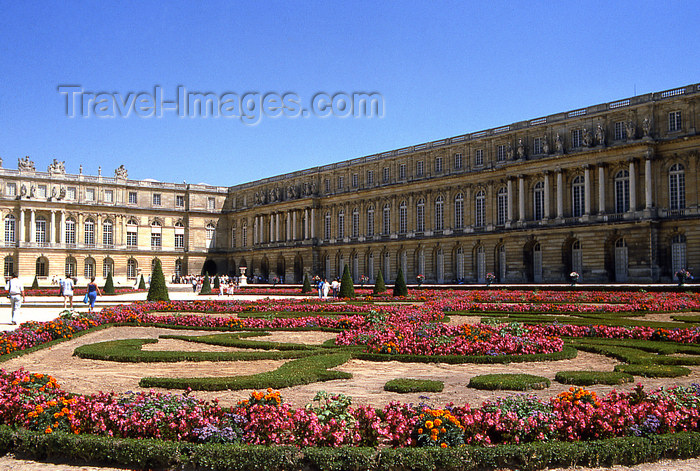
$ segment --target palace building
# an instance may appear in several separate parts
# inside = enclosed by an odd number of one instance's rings
[[[148,276],[157,257],[162,263],[167,280],[174,274],[217,273],[237,274],[240,267],[264,279],[282,278],[285,283],[301,282],[305,274],[334,278],[348,265],[355,282],[366,274],[372,282],[379,271],[392,283],[400,266],[410,283],[420,274],[432,283],[483,282],[490,271],[501,282],[563,282],[575,270],[583,282],[639,282],[672,281],[678,269],[700,269],[699,154],[700,83],[574,110],[229,187],[166,183],[150,180],[131,180],[122,166],[111,177],[66,174],[63,162],[54,161],[45,172],[37,171],[29,157],[19,159],[18,170],[0,168],[0,226],[5,276],[16,270],[25,282],[68,274],[81,280],[94,276],[102,280],[110,271],[120,284],[130,284],[140,272]]]

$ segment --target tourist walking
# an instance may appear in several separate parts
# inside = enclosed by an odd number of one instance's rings
[[[93,276],[87,286],[87,293],[88,301],[90,305],[89,312],[92,313],[93,311],[97,296],[99,294],[101,295],[99,288],[95,283],[95,277]]]
[[[73,309],[73,298],[74,294],[73,290],[74,286],[74,283],[71,277],[66,277],[59,282],[60,286],[61,294],[64,299],[64,309],[66,309],[68,301],[70,301],[70,309]]]
[[[323,298],[327,300],[330,289],[331,286],[329,282],[325,279],[324,278],[323,285]]]
[[[8,296],[10,300],[11,310],[11,324],[16,324],[15,318],[19,316],[19,312],[21,305],[25,298],[23,285],[18,278],[16,273],[13,273],[11,279],[7,283],[5,289],[9,292]]]

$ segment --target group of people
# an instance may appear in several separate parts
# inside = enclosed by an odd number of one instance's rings
[[[318,295],[319,299],[325,299],[329,297],[329,293],[333,298],[337,298],[339,296],[341,283],[338,278],[329,283],[326,278],[322,279],[319,278],[315,280],[316,282],[316,287],[318,291]]]

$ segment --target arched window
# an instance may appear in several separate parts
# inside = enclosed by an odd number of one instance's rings
[[[497,250],[498,274],[498,280],[502,283],[506,281],[507,274],[507,270],[506,253],[505,245],[501,244]]]
[[[325,278],[328,280],[332,279],[331,278],[331,259],[330,255],[326,255],[325,258],[325,264],[324,262],[325,270]]]
[[[505,225],[507,218],[508,198],[507,187],[503,187],[498,190],[497,197],[497,225]]]
[[[344,238],[345,234],[345,229],[344,225],[345,219],[343,210],[340,210],[337,217],[338,218],[337,231],[338,229],[337,238],[342,240]]]
[[[464,280],[464,252],[462,247],[458,247],[455,252],[455,274],[457,282]]]
[[[84,260],[84,274],[85,278],[89,279],[95,276],[95,261],[93,258],[89,257]]]
[[[358,208],[354,208],[352,212],[352,237],[356,239],[357,238],[359,237],[359,210]]]
[[[4,259],[4,276],[7,278],[12,277],[15,271],[14,268],[14,260],[12,256],[6,256]]]
[[[425,206],[424,199],[420,198],[416,204],[416,231],[420,233],[425,232]]]
[[[477,275],[477,283],[486,283],[486,268],[485,251],[484,246],[480,245],[475,248],[476,273]]]
[[[438,248],[436,251],[436,278],[438,283],[444,283],[444,254],[442,249]]]
[[[76,224],[75,219],[71,217],[71,218],[66,219],[65,224],[65,241],[66,245],[71,246],[76,246]]]
[[[464,198],[463,193],[459,192],[455,197],[454,202],[454,225],[456,229],[462,229],[464,226]]]
[[[374,213],[375,213],[373,205],[370,205],[367,210],[367,234],[365,234],[369,237],[373,236],[375,232],[374,225]]]
[[[138,241],[138,224],[135,219],[131,219],[127,222],[126,229],[127,233],[126,242],[128,247],[137,247]]]
[[[399,233],[404,234],[407,232],[407,205],[406,201],[402,201],[399,206]]]
[[[425,254],[423,249],[420,249],[418,253],[418,274],[421,274],[425,276]]]
[[[130,258],[127,262],[127,278],[130,279],[136,279],[137,275],[137,270],[138,266],[136,260],[132,258]]]
[[[475,196],[475,227],[483,227],[485,224],[485,199],[486,199],[484,190],[479,190]]]
[[[584,177],[580,175],[573,179],[572,184],[572,217],[580,217],[584,214],[585,206],[584,200],[585,196],[585,192]]]
[[[102,276],[106,279],[109,275],[110,274],[114,275],[114,263],[112,259],[108,257],[107,257],[103,259],[103,274]]]
[[[177,259],[175,262],[174,273],[176,277],[178,277],[182,276],[182,261],[181,259]]]
[[[672,274],[673,280],[677,279],[676,274],[679,270],[684,270],[687,268],[686,243],[686,236],[681,234],[675,234],[671,241]]]
[[[67,257],[65,261],[65,276],[68,277],[75,277],[77,274],[77,265],[76,260],[72,257]]]
[[[683,164],[677,163],[669,169],[669,209],[676,210],[685,208],[685,176]]]
[[[91,218],[87,218],[84,223],[84,242],[86,246],[91,247],[95,247],[95,222]]]
[[[35,242],[40,246],[45,246],[47,242],[47,223],[46,219],[42,216],[38,216],[35,221]]]
[[[544,219],[544,183],[541,181],[535,184],[533,191],[533,219],[537,221]]]
[[[354,282],[358,282],[359,280],[359,258],[357,253],[355,253],[351,255],[351,257],[352,277]]]
[[[185,231],[184,224],[180,221],[175,222],[174,235],[174,247],[177,249],[184,249],[184,229]],[[243,230],[245,231],[245,225]],[[232,241],[232,245],[233,243],[235,241]]]
[[[407,253],[404,249],[400,254],[399,259],[401,269],[404,277],[404,281],[405,281],[407,274]],[[397,272],[397,276],[398,278],[398,274]]]
[[[383,235],[389,235],[391,231],[390,219],[391,213],[390,204],[388,203],[384,205],[383,212]]]
[[[162,246],[162,227],[160,221],[153,221],[151,224],[151,250],[159,250]],[[209,224],[207,227],[207,247],[211,247],[210,243]]]
[[[247,247],[247,223],[245,223],[242,225],[241,232],[241,241],[242,247]]]
[[[390,269],[390,256],[389,252],[384,252],[383,257],[383,265],[382,269],[383,273],[383,276],[386,282],[387,281],[392,280]]]
[[[207,248],[211,248],[215,247],[216,241],[215,235],[216,231],[216,226],[212,223],[208,223],[205,229],[206,231],[206,236]]]
[[[39,257],[36,261],[36,271],[35,273],[37,277],[47,277],[48,275],[48,259],[45,257]]]
[[[329,211],[325,213],[324,220],[324,239],[328,241],[331,237],[331,215]]]
[[[533,261],[532,259],[533,267],[533,281],[536,283],[540,283],[543,281],[542,252],[540,243],[535,243],[533,247]]]
[[[629,170],[620,170],[616,175],[614,179],[615,195],[615,207],[617,213],[623,213],[629,211],[630,207],[629,177]]]
[[[5,218],[5,244],[14,244],[16,241],[16,220],[14,215],[8,214]]]
[[[579,274],[579,281],[582,281],[583,271],[583,262],[581,244],[579,240],[577,240],[572,243],[571,250],[571,261],[572,271]]]
[[[435,201],[435,215],[434,226],[436,231],[442,231],[444,228],[444,200],[442,196],[438,196]]]
[[[614,256],[615,260],[615,281],[620,282],[627,282],[628,276],[628,248],[626,242],[622,237],[615,242],[615,251]]]
[[[370,281],[370,282],[374,283],[375,279],[374,260],[374,256],[373,252],[369,252],[368,256],[367,257],[367,275]]]
[[[113,228],[113,224],[111,220],[107,219],[107,220],[103,221],[102,228],[102,242],[103,246],[108,247],[112,247],[114,244]]]

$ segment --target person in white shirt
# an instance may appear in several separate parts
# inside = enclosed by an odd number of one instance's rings
[[[15,315],[19,316],[19,311],[22,303],[25,297],[24,292],[24,288],[22,284],[18,278],[16,273],[13,273],[12,278],[8,281],[6,285],[6,289],[8,292],[11,305],[11,324],[16,324]]]
[[[64,310],[67,306],[68,299],[70,301],[70,308],[73,309],[73,298],[74,294],[73,291],[74,283],[71,277],[66,277],[60,281],[61,292],[64,299]]]

